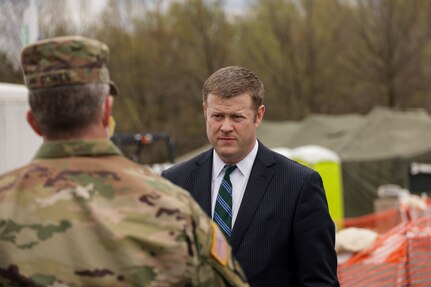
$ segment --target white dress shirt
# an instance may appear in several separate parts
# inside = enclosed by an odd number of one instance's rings
[[[231,173],[230,178],[232,185],[233,189],[232,196],[232,228],[233,228],[241,203],[254,161],[256,157],[258,149],[258,144],[257,139],[254,147],[250,153],[242,160],[236,164],[237,168]],[[220,158],[216,152],[213,152],[212,182],[211,187],[211,195],[212,217],[214,214],[214,210],[219,188],[224,175],[224,171],[223,169],[226,164]]]

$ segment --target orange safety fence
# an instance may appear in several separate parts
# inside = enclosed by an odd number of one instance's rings
[[[374,231],[380,234],[384,233],[401,223],[402,219],[400,209],[396,208],[392,208],[380,212],[352,218],[346,218],[341,221],[341,224],[336,224],[344,228],[353,227],[362,228],[366,228]]]
[[[420,287],[431,286],[431,216],[416,218],[406,218],[403,214],[405,210],[401,209],[400,215],[403,219],[402,222],[384,234],[381,234],[373,246],[365,250],[354,255],[345,262],[339,265],[338,272],[341,287],[405,287],[416,286]]]

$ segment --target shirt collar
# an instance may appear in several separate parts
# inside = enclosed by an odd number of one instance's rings
[[[250,175],[252,167],[256,157],[258,149],[258,142],[256,139],[256,142],[253,148],[249,154],[242,160],[236,164],[237,168],[242,174],[242,175],[248,177]],[[223,169],[226,164],[220,158],[216,152],[214,150],[213,155],[213,165],[212,176],[213,180],[219,176],[223,170]]]
[[[108,139],[102,140],[73,140],[57,141],[47,142],[43,143],[37,152],[35,156],[36,159],[47,158],[72,157],[70,156],[95,156],[118,155],[122,155],[121,151]]]

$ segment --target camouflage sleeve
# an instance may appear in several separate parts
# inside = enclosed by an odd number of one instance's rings
[[[198,274],[198,277],[202,284],[206,286],[205,283],[215,287],[224,286],[248,286],[245,276],[238,262],[233,258],[230,246],[223,234],[216,224],[211,220],[207,216],[197,203],[192,200],[190,200],[194,225],[193,233],[195,238],[196,246],[199,259],[201,265],[206,265],[211,267],[210,269],[214,272],[214,276],[208,276],[208,274]],[[208,282],[208,278],[212,278],[212,282]],[[202,268],[202,270],[207,270],[207,268]]]

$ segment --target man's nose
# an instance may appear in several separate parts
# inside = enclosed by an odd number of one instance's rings
[[[230,118],[226,117],[223,121],[221,126],[221,130],[224,132],[228,132],[232,130],[233,130],[232,120]]]

